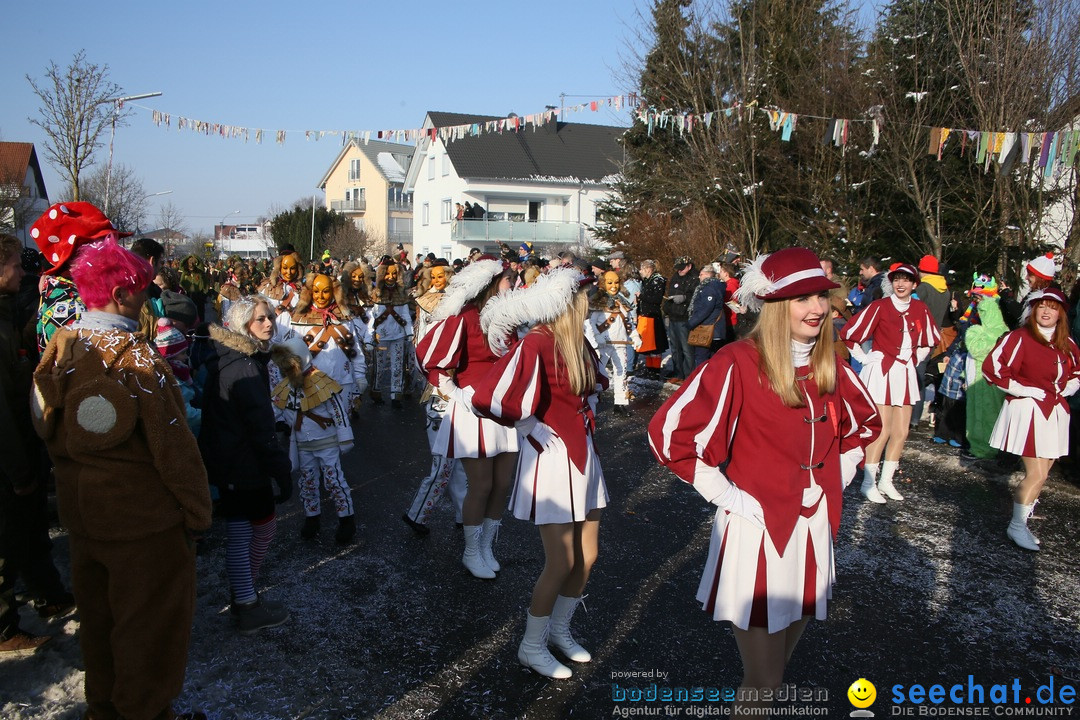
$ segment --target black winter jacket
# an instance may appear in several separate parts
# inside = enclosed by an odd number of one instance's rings
[[[662,317],[662,305],[666,287],[666,279],[658,273],[654,272],[649,278],[642,280],[642,289],[638,299],[638,316],[647,317],[658,319]]]
[[[275,417],[271,402],[267,364],[270,354],[259,352],[256,343],[250,338],[214,325],[210,329],[210,348],[205,360],[207,375],[203,394],[202,423],[199,439],[199,445],[210,482],[220,487],[236,489],[259,489],[271,483],[272,479],[288,477],[292,468],[288,455],[278,442],[275,432]]]
[[[698,275],[696,269],[692,269],[685,275],[681,275],[676,272],[669,281],[667,293],[668,299],[663,302],[663,311],[670,320],[686,322],[689,316],[689,307],[694,291],[698,284]]]
[[[692,329],[701,325],[714,324],[713,339],[718,340],[726,339],[726,320],[723,314],[726,308],[725,301],[725,284],[716,278],[712,278],[705,283],[698,286],[691,301],[690,315],[688,321],[688,327]]]

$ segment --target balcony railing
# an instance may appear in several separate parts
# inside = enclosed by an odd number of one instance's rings
[[[331,201],[331,210],[338,212],[362,212],[366,210],[366,199],[361,198],[344,201]]]
[[[577,222],[545,222],[506,220],[467,219],[454,222],[452,235],[455,239],[464,241],[483,240],[530,242],[534,241],[558,243],[577,243],[582,239],[586,226]]]
[[[390,200],[388,204],[388,211],[411,212],[414,210],[414,204],[410,201],[402,201]]]

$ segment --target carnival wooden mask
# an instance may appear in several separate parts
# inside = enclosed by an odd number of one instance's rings
[[[431,287],[437,290],[443,290],[447,284],[447,274],[445,266],[435,266],[430,269],[431,283]]]
[[[612,296],[617,295],[621,287],[621,281],[618,274],[612,271],[606,271],[603,276],[603,286],[605,291]]]
[[[283,281],[291,283],[298,279],[300,272],[299,262],[296,255],[290,254],[282,257],[280,274]]]
[[[325,275],[316,275],[312,282],[312,301],[315,306],[321,309],[327,308],[333,302],[333,289],[331,279]]]
[[[351,285],[353,289],[360,289],[364,287],[365,281],[365,275],[363,269],[358,267],[351,272],[350,277]]]
[[[384,284],[389,287],[397,286],[399,270],[397,264],[392,264],[387,266],[386,267],[384,277]]]

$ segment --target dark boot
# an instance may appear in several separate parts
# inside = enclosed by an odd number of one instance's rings
[[[411,519],[407,514],[402,515],[402,520],[419,536],[423,537],[427,536],[430,532],[429,528],[425,525]]]
[[[355,517],[352,515],[339,518],[339,523],[337,531],[335,535],[335,539],[338,544],[347,545],[353,541],[356,531]]]
[[[318,536],[320,527],[320,515],[306,517],[301,532],[301,537],[304,539],[313,539]]]

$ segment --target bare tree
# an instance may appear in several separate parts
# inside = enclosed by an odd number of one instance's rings
[[[185,244],[187,233],[187,228],[182,212],[171,200],[161,205],[157,218],[157,223],[163,235],[159,240],[165,247],[165,257],[171,257],[174,250]]]
[[[380,239],[359,230],[353,222],[345,222],[333,225],[326,234],[324,240],[324,247],[336,258],[344,258],[349,257],[356,258],[368,255],[376,248],[385,246],[385,238]]]
[[[147,214],[147,194],[141,180],[136,174],[133,168],[124,164],[114,164],[111,177],[109,218],[121,231],[136,232],[142,230]],[[91,171],[84,179],[81,199],[104,209],[107,180],[107,167],[101,166]],[[63,197],[63,200],[73,200],[73,197]]]
[[[82,200],[80,181],[82,172],[93,163],[93,154],[101,144],[101,134],[110,123],[123,121],[122,111],[108,102],[122,93],[122,88],[109,79],[109,65],[98,65],[87,60],[84,49],[74,55],[70,64],[62,69],[51,60],[41,83],[28,74],[26,78],[41,102],[38,117],[28,118],[31,123],[43,129],[47,137],[43,147],[46,160],[71,183],[71,200]]]

